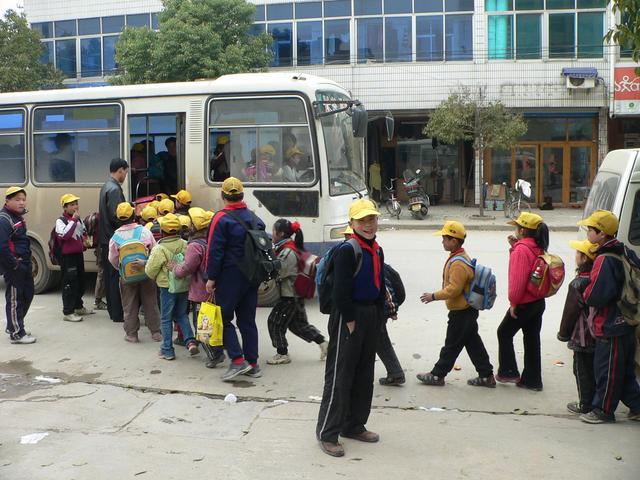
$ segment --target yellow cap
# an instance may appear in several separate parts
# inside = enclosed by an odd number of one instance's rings
[[[191,222],[192,224],[190,217],[187,215],[180,215],[179,214],[178,219],[182,227],[187,229],[191,227]]]
[[[187,205],[191,204],[192,200],[192,196],[189,191],[183,190],[178,191],[175,195],[171,195],[171,197],[179,201],[182,205]]]
[[[362,198],[354,201],[351,205],[349,209],[349,220],[354,219],[358,220],[370,215],[374,215],[379,216],[380,214],[377,209],[374,203],[370,200]]]
[[[149,204],[143,208],[140,214],[140,216],[144,222],[149,222],[157,218],[157,209]]]
[[[168,213],[163,217],[159,219],[160,226],[162,231],[169,234],[174,234],[178,232],[181,228],[181,224],[177,216],[172,213]]]
[[[65,193],[67,194],[62,195],[60,199],[60,203],[63,207],[68,204],[78,200],[81,198],[75,195],[70,193]]]
[[[296,155],[303,155],[303,153],[298,147],[294,146],[287,150],[285,157],[288,159],[289,159]]]
[[[228,195],[238,194],[239,193],[243,193],[243,185],[241,181],[235,177],[229,177],[225,179],[222,185],[222,192]]]
[[[341,233],[344,235],[352,235],[354,232],[351,226],[347,226],[343,232]]]
[[[10,186],[5,192],[5,198],[6,198],[17,193],[21,191],[25,193],[26,194],[25,188],[16,186]]]
[[[134,207],[130,203],[126,202],[121,202],[123,203],[118,204],[116,211],[116,217],[120,220],[127,220],[131,218],[134,214]]]
[[[595,210],[589,217],[578,222],[578,225],[582,226],[595,228],[605,233],[606,235],[613,236],[617,233],[619,224],[616,216],[612,212],[605,210]]]
[[[229,141],[229,137],[227,136],[222,136],[217,139],[217,144],[224,145],[228,143]]]
[[[594,244],[588,240],[571,240],[569,242],[569,246],[574,249],[578,251],[583,253],[592,260],[595,258],[597,250],[599,246],[596,244]]]
[[[265,144],[267,145],[264,145],[259,148],[259,152],[260,154],[264,154],[272,156],[276,156],[276,151],[274,147],[269,144]]]
[[[528,229],[532,230],[536,230],[539,225],[543,222],[543,218],[541,216],[534,213],[526,212],[522,212],[517,219],[507,222],[507,224],[517,226]]]
[[[455,238],[464,240],[466,237],[466,231],[464,226],[462,223],[455,221],[447,221],[444,225],[440,231],[433,233],[434,236],[449,236]]]
[[[158,195],[157,193],[155,199],[159,202],[164,199],[168,199],[169,197],[170,196],[164,193],[159,193]]]
[[[167,198],[161,200],[158,205],[157,210],[160,215],[165,215],[169,213],[173,213],[174,211],[174,203],[171,199]]]
[[[202,230],[208,227],[213,217],[214,213],[210,211],[206,211],[199,207],[191,207],[188,212],[190,218],[195,229],[198,231]]]
[[[132,151],[140,153],[145,151],[146,149],[146,148],[145,144],[144,144],[140,142],[133,144]]]
[[[152,201],[147,204],[147,206],[153,207],[151,208],[157,209],[158,205],[159,205],[159,201],[155,200]]]

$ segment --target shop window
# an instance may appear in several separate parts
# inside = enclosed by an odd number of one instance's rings
[[[68,37],[76,35],[76,20],[65,20],[63,21],[58,21],[54,22],[55,32],[55,37]]]
[[[540,59],[542,55],[542,16],[538,14],[518,14],[516,17],[516,58],[521,59]]]
[[[387,17],[385,20],[385,61],[392,61],[407,62],[412,60],[412,21],[410,17]]]
[[[377,15],[382,14],[382,0],[354,0],[355,15]]]
[[[25,156],[24,111],[20,110],[5,110],[0,112],[0,171],[2,171],[2,178],[0,182],[8,184],[21,184],[25,182]]]
[[[67,77],[76,77],[76,39],[71,39],[69,40],[59,40],[55,42],[56,56],[56,68],[61,71]]]
[[[549,58],[572,58],[574,55],[574,40],[575,36],[574,13],[563,13],[559,14],[549,14]]]
[[[273,4],[267,5],[267,20],[285,20],[293,18],[293,3],[285,3],[283,4]]]
[[[115,73],[118,67],[115,58],[115,51],[119,36],[118,35],[114,36],[107,36],[103,37],[103,68],[104,74]]]
[[[447,60],[472,60],[473,56],[473,40],[472,15],[445,15],[445,54]]]
[[[332,17],[351,16],[351,0],[324,0],[324,17]]]
[[[325,21],[325,36],[324,40],[325,44],[325,63],[330,64],[349,63],[350,59],[350,20],[335,20]]]
[[[101,61],[101,50],[102,52],[101,39],[98,37],[95,38],[81,39],[81,77],[89,77],[98,76],[102,74]]]
[[[592,118],[572,118],[568,120],[568,141],[590,141],[594,139],[594,131],[593,133],[594,121]]]
[[[604,51],[603,41],[604,31],[604,13],[600,12],[580,12],[578,15],[578,58],[602,58]]]
[[[368,61],[379,62],[383,61],[383,29],[382,18],[357,19],[358,51],[358,63],[364,63]]]
[[[493,15],[488,17],[488,51],[489,59],[513,59],[513,15]]]
[[[124,16],[119,16],[102,17],[102,29],[103,33],[120,33],[124,27]]]
[[[273,36],[272,51],[273,53],[272,66],[292,66],[292,23],[277,23],[268,25],[268,33]]]
[[[319,0],[314,2],[296,3],[295,6],[295,13],[296,19],[309,18],[322,18],[322,4]]]
[[[126,15],[126,26],[136,28],[146,27],[148,28],[150,24],[149,19],[149,14],[137,14],[133,15]]]
[[[570,194],[569,203],[583,203],[587,196],[591,170],[591,159],[592,151],[591,147],[571,147],[570,170]]]
[[[53,37],[53,22],[43,22],[41,23],[32,23],[31,28],[39,32],[41,37],[45,39]]]
[[[412,13],[412,0],[384,0],[384,13],[387,14]]]
[[[440,61],[444,59],[443,42],[443,16],[422,16],[416,17],[416,61]]]
[[[495,185],[501,185],[502,183],[511,184],[512,150],[497,150],[491,152],[491,173],[490,184]]]
[[[414,0],[414,9],[415,13],[428,13],[443,12],[443,4],[442,0]]]
[[[78,35],[89,35],[100,34],[101,32],[100,22],[100,18],[87,18],[83,19],[78,19]]]
[[[527,125],[527,132],[522,138],[523,140],[542,141],[566,141],[566,129],[567,123],[566,118],[531,118],[526,119]]]
[[[312,21],[308,22],[297,22],[297,65],[307,65],[322,64],[323,49],[322,38],[322,21]]]

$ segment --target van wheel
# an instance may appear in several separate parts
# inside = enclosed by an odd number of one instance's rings
[[[278,301],[280,297],[280,294],[278,286],[275,280],[271,280],[263,283],[259,286],[258,293],[258,306],[263,307],[271,307],[275,305]]]
[[[32,240],[32,245],[31,249],[32,253],[32,273],[34,280],[34,288],[36,294],[44,293],[58,285],[61,279],[61,272],[52,270],[47,265],[45,255],[41,246]]]

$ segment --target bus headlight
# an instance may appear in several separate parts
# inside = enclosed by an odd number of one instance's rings
[[[344,224],[344,225],[330,229],[330,239],[334,240],[335,239],[343,239],[344,237],[344,230],[347,228],[348,224]]]

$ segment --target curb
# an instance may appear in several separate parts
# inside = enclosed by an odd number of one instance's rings
[[[417,223],[405,224],[399,223],[381,222],[379,225],[379,231],[404,230],[438,230],[442,228],[442,223]],[[468,231],[492,231],[509,232],[514,230],[514,227],[507,225],[481,224],[465,224],[465,229]],[[559,232],[578,232],[579,228],[577,226],[565,225],[548,225],[550,231]]]

